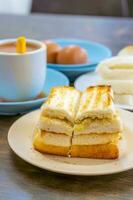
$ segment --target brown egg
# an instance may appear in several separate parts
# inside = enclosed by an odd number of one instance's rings
[[[56,61],[57,53],[63,48],[58,44],[51,42],[53,41],[47,40],[43,42],[46,44],[47,48],[47,62],[50,63],[56,63]]]
[[[83,64],[87,62],[88,58],[88,56],[86,50],[80,47],[81,46],[74,45],[70,45],[65,47],[61,50],[60,51],[59,53],[58,53],[56,62],[59,64]]]

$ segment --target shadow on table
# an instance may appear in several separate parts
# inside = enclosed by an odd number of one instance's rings
[[[86,194],[90,191],[93,196],[93,194],[102,195],[104,194],[109,195],[115,193],[116,195],[120,193],[127,194],[133,186],[132,182],[133,178],[133,174],[132,171],[125,172],[112,175],[98,176],[88,177],[74,176],[57,174],[55,173],[40,169],[29,164],[24,161],[18,157],[12,152],[11,153],[11,162],[12,166],[15,171],[16,175],[23,178],[25,182],[30,186],[28,187],[28,188],[24,187],[24,184],[20,185],[25,190],[29,190],[30,187],[33,189],[37,187],[40,189],[44,189],[44,188],[48,190],[52,193],[52,192],[61,193],[62,195],[69,194],[79,195]]]

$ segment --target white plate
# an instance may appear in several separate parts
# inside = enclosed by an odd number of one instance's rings
[[[110,174],[125,171],[129,169],[133,168],[133,124],[132,126],[133,120],[133,113],[124,110],[120,110],[120,113],[123,120],[126,128],[124,131],[124,136],[125,138],[123,146],[122,146],[120,158],[115,160],[108,160],[76,158],[69,158],[61,156],[55,156],[46,154],[42,154],[33,149],[32,145],[33,131],[38,119],[40,112],[38,109],[22,117],[15,122],[10,129],[8,135],[8,141],[11,148],[17,155],[26,161],[34,165],[47,170],[52,171],[59,173],[74,175],[99,175]]]
[[[97,85],[101,80],[101,79],[97,74],[96,72],[91,72],[84,74],[77,78],[74,84],[75,88],[82,91],[86,89],[88,87],[93,85]],[[118,107],[124,109],[131,111],[133,111],[133,106],[129,105],[119,104],[117,104]]]

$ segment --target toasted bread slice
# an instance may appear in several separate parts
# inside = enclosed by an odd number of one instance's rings
[[[95,118],[97,119],[88,118],[81,121],[81,122],[74,125],[74,135],[86,134],[95,133],[100,134],[105,133],[109,134],[107,133],[117,133],[122,131],[123,127],[122,128],[122,123],[119,115],[118,114],[116,115],[111,119],[104,118],[102,119]]]
[[[73,131],[74,126],[68,121],[66,120],[57,119],[43,116],[44,115],[41,115],[39,120],[38,125],[40,129],[45,131],[47,132],[60,133],[65,134],[71,136]]]
[[[100,134],[93,133],[89,134],[84,134],[78,135],[74,135],[72,139],[72,145],[98,145],[102,144],[113,143],[118,142],[121,136],[121,133],[102,133]]]
[[[71,122],[72,123],[74,123],[75,117],[77,111],[77,107],[79,103],[80,96],[80,92],[74,88],[72,87],[64,86],[60,87],[62,86],[58,87],[56,87],[52,88],[52,89],[49,96],[47,101],[43,104],[42,109],[42,114],[45,116],[52,118],[65,119]]]
[[[71,137],[67,136],[67,135],[51,133],[46,132],[39,130],[41,129],[36,128],[35,131],[33,141],[33,147],[37,150],[43,153],[53,154],[55,155],[59,155],[68,156],[70,148],[71,142]]]
[[[98,86],[93,86],[86,89],[83,93],[80,99],[80,101],[78,111],[76,117],[76,122],[82,121],[83,119],[90,118],[94,119],[95,118],[112,118],[116,113],[113,101],[113,93],[111,87],[108,85],[102,85]]]
[[[107,143],[109,144],[93,145],[72,145],[71,150],[71,156],[74,157],[78,157],[91,158],[108,159],[115,159],[119,157],[119,151],[118,144],[116,143]]]

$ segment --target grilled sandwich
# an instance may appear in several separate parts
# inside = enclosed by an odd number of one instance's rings
[[[120,119],[119,114],[116,110],[113,101],[113,93],[111,87],[106,85],[100,86],[94,86],[88,88],[82,93],[75,89],[71,87],[57,87],[53,88],[47,100],[43,105],[41,109],[41,113],[37,129],[36,127],[35,132],[33,144],[34,148],[41,152],[53,154],[58,155],[77,157],[100,158],[110,158],[108,159],[118,158],[119,154],[119,149],[118,145],[122,130],[122,124]]]
[[[58,154],[67,156],[69,152],[71,144],[71,140],[73,132],[75,116],[76,115],[77,107],[79,103],[80,96],[80,92],[77,90],[71,87],[56,87],[52,89],[47,101],[44,103],[41,109],[41,113],[40,118],[38,124],[38,129],[35,130],[34,144],[33,144],[35,148],[36,149],[42,152],[54,154]]]
[[[107,86],[102,85],[98,86],[93,86],[86,89],[83,93],[80,100],[79,107],[78,111],[76,115],[76,122],[79,122],[83,120],[83,119],[90,118],[94,119],[95,118],[101,119],[106,118],[110,119],[111,118],[116,114],[116,112],[113,101],[113,93],[111,87],[112,86]]]
[[[46,102],[42,107],[42,115],[52,118],[57,118],[62,120],[66,120],[72,123],[74,123],[75,117],[77,111],[77,107],[79,103],[80,96],[80,92],[72,87],[56,87],[52,89],[47,101]]]
[[[116,111],[113,101],[113,93],[111,87],[107,85],[103,85],[101,86],[95,86],[87,88],[83,93],[80,99],[79,108],[77,112],[74,128],[74,132],[72,140],[71,155],[75,157],[103,158],[117,158],[119,154],[118,142],[121,136],[122,126],[122,124],[119,115]]]

